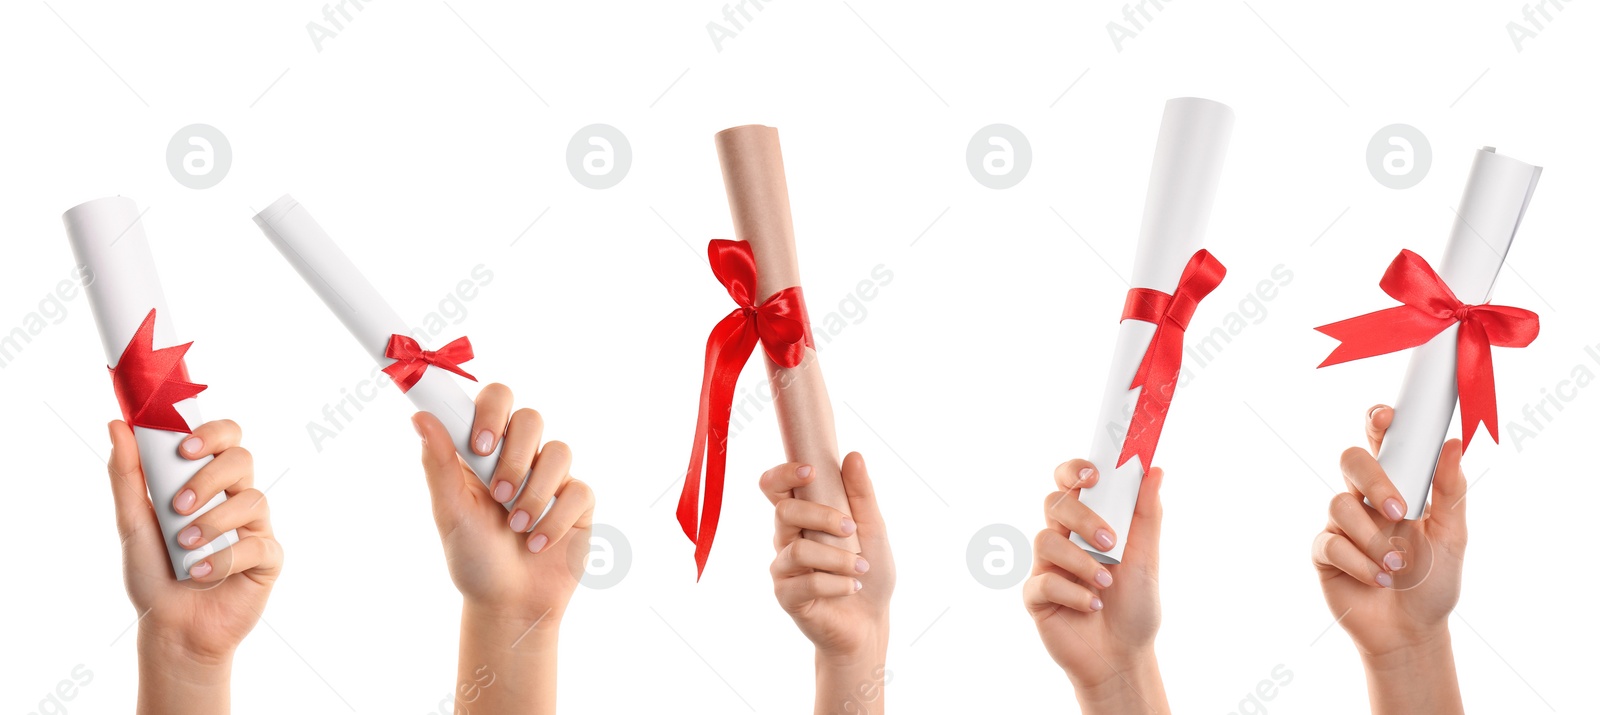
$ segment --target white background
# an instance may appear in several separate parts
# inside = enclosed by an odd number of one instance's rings
[[[811,314],[819,324],[881,263],[894,277],[822,350],[843,448],[865,453],[888,517],[899,570],[889,662],[891,708],[901,712],[1076,710],[1068,683],[1039,644],[1016,587],[991,591],[968,574],[967,543],[981,527],[1005,522],[1032,536],[1055,464],[1085,452],[1125,286],[1163,100],[1203,95],[1234,106],[1238,121],[1208,240],[1230,277],[1196,315],[1192,337],[1242,309],[1255,319],[1178,394],[1157,459],[1167,470],[1160,661],[1178,711],[1228,714],[1281,663],[1294,680],[1245,712],[1354,712],[1366,707],[1358,657],[1322,601],[1309,560],[1345,447],[1360,443],[1363,410],[1396,395],[1404,354],[1313,370],[1334,344],[1311,327],[1393,304],[1375,283],[1402,246],[1437,261],[1474,151],[1484,144],[1546,168],[1494,300],[1541,313],[1543,333],[1529,349],[1495,351],[1502,444],[1479,437],[1466,457],[1473,536],[1460,606],[1451,624],[1465,700],[1475,712],[1574,712],[1591,705],[1592,571],[1585,513],[1597,490],[1584,456],[1600,415],[1587,387],[1536,428],[1522,413],[1579,368],[1600,374],[1591,301],[1597,153],[1591,104],[1595,8],[1574,2],[1516,50],[1505,24],[1522,20],[1521,2],[1311,5],[1282,2],[1171,3],[1117,50],[1106,32],[1123,3],[987,3],[958,10],[876,0],[771,3],[718,51],[706,32],[722,3],[496,4],[374,1],[317,51],[305,26],[323,20],[321,3],[183,4],[161,10],[63,0],[11,4],[0,23],[3,213],[10,248],[0,266],[0,330],[46,326],[0,368],[7,467],[1,710],[27,713],[80,663],[95,673],[70,712],[127,712],[136,688],[135,651],[104,467],[106,421],[118,416],[86,300],[47,303],[74,267],[59,215],[81,201],[119,193],[138,200],[177,323],[210,415],[242,422],[288,561],[264,619],[239,650],[234,676],[235,713],[432,713],[452,689],[459,599],[447,576],[416,457],[409,403],[389,386],[319,451],[306,430],[373,366],[249,220],[284,191],[295,195],[417,326],[478,263],[495,276],[441,339],[471,335],[477,376],[509,383],[577,453],[575,472],[598,489],[598,520],[623,531],[634,555],[627,577],[610,590],[579,589],[563,627],[560,700],[565,711],[805,712],[811,699],[811,650],[770,596],[771,514],[754,481],[783,456],[769,408],[732,441],[729,499],[704,581],[672,514],[691,439],[705,334],[732,306],[702,260],[705,240],[731,231],[711,134],[753,121],[780,127]],[[1018,127],[1032,142],[1032,171],[1013,189],[985,189],[969,175],[963,154],[975,130],[996,122]],[[563,158],[573,132],[597,121],[624,131],[635,154],[630,174],[606,191],[580,187]],[[1364,152],[1375,131],[1398,121],[1423,130],[1435,157],[1414,189],[1389,190],[1369,176]],[[220,128],[235,154],[227,177],[206,191],[179,186],[164,163],[167,141],[192,122]],[[1242,302],[1281,263],[1294,277],[1262,311]],[[762,371],[752,360],[740,392],[761,388]],[[1513,445],[1512,421],[1537,435]]]

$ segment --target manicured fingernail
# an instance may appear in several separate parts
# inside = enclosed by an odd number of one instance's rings
[[[1368,419],[1370,420],[1374,419],[1377,412],[1383,409],[1381,405],[1373,408],[1369,411]]]
[[[1095,534],[1095,542],[1099,545],[1102,550],[1107,550],[1112,548],[1115,542],[1114,538],[1110,532],[1105,529],[1098,529]]]
[[[845,536],[853,534],[856,529],[856,524],[851,518],[845,517],[842,521],[841,530]]]
[[[185,489],[178,494],[173,503],[175,510],[181,513],[187,513],[195,504],[197,497],[194,491],[190,489]]]
[[[1104,570],[1100,570],[1094,577],[1095,582],[1102,588],[1109,587],[1112,583],[1112,578],[1108,571]]]
[[[1380,572],[1375,579],[1379,586],[1385,588],[1391,588],[1393,583],[1392,578],[1387,572]]]
[[[801,479],[809,479],[813,470],[811,466],[807,465],[804,465],[797,468],[796,473],[797,477]]]
[[[1091,610],[1096,611],[1102,610],[1103,606],[1103,602],[1100,598],[1096,597],[1091,599],[1090,606]]]
[[[1088,481],[1094,474],[1094,469],[1091,467],[1087,467],[1080,470],[1079,475],[1079,482],[1080,484]]]
[[[181,546],[190,547],[198,543],[201,538],[201,531],[198,526],[191,525],[182,530],[177,538]]]
[[[492,495],[495,501],[503,503],[509,501],[513,495],[514,490],[512,485],[508,482],[503,480],[498,480],[493,488]]]
[[[193,566],[190,570],[191,577],[200,578],[207,576],[212,572],[213,568],[209,561],[201,561]]]
[[[1393,521],[1398,521],[1402,520],[1405,514],[1404,507],[1398,499],[1391,497],[1384,502],[1383,509],[1386,515]]]
[[[1391,570],[1397,570],[1404,567],[1405,563],[1402,555],[1396,551],[1388,552],[1384,557],[1384,564]]]
[[[855,568],[858,573],[866,573],[870,567],[866,559],[858,558],[855,564]]]
[[[192,455],[199,454],[203,446],[203,442],[199,437],[191,436],[181,442],[181,448],[183,452]]]
[[[544,549],[548,542],[548,537],[543,534],[536,534],[528,543],[528,547],[531,552],[538,554]]]
[[[487,455],[493,450],[494,439],[492,433],[487,430],[482,430],[477,436],[474,443],[474,449],[481,455]]]
[[[510,519],[509,526],[516,532],[524,532],[528,527],[531,520],[531,516],[528,512],[519,509],[514,511]]]
[[[860,591],[863,586],[862,582],[857,578],[854,582],[855,591]]]

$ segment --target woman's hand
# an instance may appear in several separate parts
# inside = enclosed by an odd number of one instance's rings
[[[512,412],[512,392],[502,384],[490,384],[478,395],[473,430],[473,450],[485,456],[504,441],[491,483],[487,488],[458,455],[444,426],[428,412],[417,412],[412,421],[423,442],[422,460],[432,498],[434,516],[454,583],[464,597],[457,705],[474,713],[553,713],[555,702],[555,658],[559,623],[585,569],[595,500],[589,486],[569,475],[573,452],[562,442],[541,443],[544,425],[540,414],[528,408]],[[501,505],[515,494],[526,473],[527,481],[509,512]]]
[[[780,465],[762,475],[759,486],[775,507],[775,556],[771,569],[777,601],[816,648],[817,685],[816,712],[883,712],[890,600],[895,582],[895,568],[883,519],[861,454],[852,452],[843,459],[842,475],[852,517],[830,507],[796,498],[793,491],[814,481],[816,472],[810,466],[792,463]],[[856,534],[863,550],[858,554],[805,537],[803,531],[820,532],[842,537]]]
[[[1024,602],[1050,655],[1069,675],[1084,713],[1170,712],[1154,654],[1154,642],[1160,623],[1158,584],[1158,551],[1162,511],[1158,492],[1164,476],[1161,468],[1152,469],[1142,481],[1122,563],[1106,566],[1068,538],[1074,531],[1107,549],[1123,538],[1078,499],[1080,490],[1098,483],[1099,473],[1087,460],[1072,460],[1057,467],[1055,477],[1058,490],[1045,499],[1046,527],[1035,537],[1033,573],[1023,587]]]
[[[171,506],[180,514],[191,514],[221,492],[229,499],[199,517],[176,536],[179,545],[194,550],[232,529],[239,542],[192,565],[187,582],[175,579],[164,539],[150,501],[133,431],[121,420],[109,424],[112,450],[108,465],[124,556],[124,577],[128,594],[139,615],[138,644],[140,663],[139,713],[227,713],[229,706],[229,678],[233,653],[258,620],[283,564],[282,548],[273,536],[265,496],[253,487],[252,455],[239,445],[242,431],[232,420],[203,423],[180,444],[179,455],[191,460],[214,456],[179,492]]]
[[[1373,712],[1459,712],[1461,707],[1448,630],[1448,618],[1459,598],[1467,533],[1464,501],[1467,485],[1461,466],[1460,440],[1451,439],[1443,445],[1433,479],[1431,500],[1421,520],[1404,521],[1408,506],[1374,457],[1393,418],[1393,409],[1380,405],[1370,409],[1365,427],[1371,451],[1352,446],[1340,459],[1348,491],[1334,496],[1329,508],[1329,523],[1314,541],[1313,558],[1330,611],[1355,642],[1366,664]],[[1363,499],[1379,507],[1368,507]]]

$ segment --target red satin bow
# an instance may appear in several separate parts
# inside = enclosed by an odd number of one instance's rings
[[[125,421],[131,426],[185,433],[191,431],[185,420],[174,408],[174,403],[198,395],[207,386],[190,382],[182,359],[193,342],[157,349],[153,349],[153,335],[156,312],[153,308],[144,319],[120,357],[115,367],[109,368],[116,396]]]
[[[693,449],[676,515],[686,535],[696,544],[697,577],[704,572],[720,515],[726,465],[726,450],[733,395],[740,372],[759,341],[769,358],[776,364],[789,369],[800,364],[808,346],[814,347],[801,289],[797,286],[781,289],[757,306],[755,302],[757,279],[756,263],[748,242],[713,239],[707,249],[713,272],[739,307],[722,319],[712,330],[706,344],[705,363]],[[704,513],[700,514],[701,466],[705,464]]]
[[[417,341],[405,335],[392,334],[386,347],[385,356],[397,361],[382,369],[393,379],[403,392],[407,392],[418,383],[429,365],[438,367],[475,381],[475,377],[460,368],[459,363],[471,360],[474,356],[469,340],[464,336],[453,341],[436,351],[423,350]]]
[[[1196,252],[1186,264],[1173,295],[1146,288],[1130,288],[1122,318],[1154,323],[1157,327],[1129,388],[1139,388],[1140,392],[1117,465],[1121,466],[1134,456],[1139,456],[1142,469],[1149,470],[1180,372],[1184,346],[1184,334],[1199,302],[1219,285],[1226,273],[1225,267],[1207,251],[1202,249]]]
[[[1341,343],[1318,367],[1389,353],[1422,345],[1453,324],[1460,324],[1457,334],[1456,375],[1463,429],[1463,452],[1481,421],[1494,441],[1498,443],[1498,421],[1490,346],[1525,347],[1539,334],[1538,315],[1525,309],[1485,304],[1475,305],[1463,304],[1421,256],[1404,249],[1389,266],[1379,284],[1386,294],[1405,304],[1315,328]]]

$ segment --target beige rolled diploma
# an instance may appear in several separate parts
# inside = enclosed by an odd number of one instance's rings
[[[1235,113],[1224,104],[1202,98],[1175,98],[1166,103],[1157,143],[1132,273],[1133,286],[1173,293],[1189,260],[1202,246],[1231,135]],[[1116,467],[1140,391],[1128,389],[1157,329],[1156,324],[1127,319],[1120,323],[1109,376],[1105,386],[1089,456],[1100,475],[1097,485],[1080,491],[1080,499],[1114,529],[1118,539],[1111,550],[1102,551],[1075,532],[1070,538],[1102,563],[1115,564],[1122,560],[1139,488],[1147,468],[1136,456]]]
[[[736,237],[749,243],[757,266],[757,304],[783,289],[801,285],[794,234],[781,149],[776,128],[748,124],[716,133],[715,140]],[[799,497],[850,513],[849,503],[843,487],[833,414],[816,351],[808,347],[801,363],[793,368],[781,368],[764,355],[787,461],[808,464],[818,471],[814,483],[796,492]],[[843,538],[807,531],[808,538],[859,553],[859,542],[855,535]]]
[[[1543,168],[1498,154],[1491,146],[1477,152],[1437,274],[1460,300],[1469,304],[1487,303]],[[1384,438],[1378,456],[1379,463],[1406,501],[1409,520],[1420,519],[1426,506],[1437,461],[1457,407],[1456,358],[1458,324],[1453,324],[1413,351],[1395,406],[1393,421]]]
[[[173,323],[141,220],[142,215],[133,199],[118,196],[93,200],[71,208],[62,216],[76,260],[88,271],[87,294],[109,366],[115,368],[147,316],[154,310],[152,346],[156,350],[182,344]],[[190,580],[189,568],[200,560],[228,548],[239,539],[232,529],[196,549],[187,549],[177,544],[176,535],[199,517],[227,500],[221,492],[187,516],[178,514],[172,506],[173,499],[188,481],[214,458],[187,459],[177,452],[187,433],[131,425],[137,444],[146,486],[177,580]],[[202,423],[198,396],[175,402],[172,406],[191,428]],[[220,558],[215,564],[224,574],[228,570]]]

